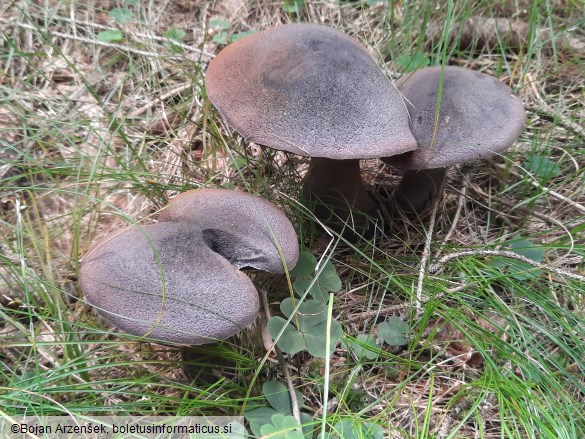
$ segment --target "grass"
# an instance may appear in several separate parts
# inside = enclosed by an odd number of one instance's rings
[[[537,252],[544,265],[583,273],[585,251],[583,89],[585,82],[582,3],[575,1],[510,2],[502,0],[446,2],[418,1],[392,2],[308,2],[299,13],[286,13],[281,2],[170,2],[149,7],[143,2],[88,1],[81,3],[5,2],[0,8],[0,357],[0,409],[5,417],[23,414],[240,414],[243,407],[263,406],[262,383],[268,379],[284,380],[279,363],[271,355],[260,369],[258,363],[267,354],[261,339],[262,318],[255,328],[219,346],[196,347],[184,358],[180,346],[152,344],[112,330],[85,302],[77,282],[79,260],[99,237],[136,221],[146,222],[177,193],[199,187],[237,187],[266,198],[281,207],[297,227],[302,245],[321,257],[332,257],[344,284],[335,296],[333,313],[349,336],[373,332],[383,319],[396,314],[410,325],[408,347],[380,346],[378,360],[358,359],[340,344],[332,357],[327,374],[323,362],[301,353],[287,359],[294,368],[294,385],[305,395],[303,411],[312,415],[318,432],[322,414],[324,383],[328,385],[327,429],[343,419],[378,423],[389,437],[580,438],[585,436],[585,347],[584,284],[546,269],[538,269],[500,257],[476,255],[451,259],[435,274],[423,270],[422,304],[415,302],[428,221],[393,224],[391,233],[374,248],[350,248],[320,237],[300,203],[300,182],[309,162],[303,158],[251,146],[223,123],[205,96],[204,74],[209,58],[224,46],[216,41],[295,20],[322,23],[341,29],[369,48],[389,78],[397,79],[417,61],[458,65],[496,75],[522,98],[527,109],[527,127],[512,151],[491,161],[450,171],[431,240],[430,267],[444,256],[467,250],[509,250],[514,240],[529,240],[527,252]],[[492,43],[462,47],[465,21],[480,16],[510,18],[526,24],[529,39],[516,49],[500,28]],[[363,163],[365,180],[380,197],[398,184],[399,172],[370,161]],[[282,277],[256,273],[255,283],[268,291],[273,314],[289,291]],[[130,23],[114,23],[109,11],[121,6],[131,11]],[[108,27],[122,30],[123,40],[104,42],[97,36]],[[187,33],[181,43],[160,38],[173,26]],[[211,21],[226,17],[229,26],[210,27]],[[547,169],[535,167],[533,157]]]

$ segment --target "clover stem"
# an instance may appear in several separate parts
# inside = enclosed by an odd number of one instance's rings
[[[281,349],[274,342],[273,346],[283,370],[289,393],[293,415],[298,423],[297,431],[302,432],[300,425],[302,425],[299,406],[292,380],[290,373],[289,366],[285,359]],[[271,318],[269,303],[267,295],[267,291],[263,288],[259,288],[261,298],[267,321]]]

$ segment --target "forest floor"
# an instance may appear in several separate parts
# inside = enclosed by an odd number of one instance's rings
[[[0,403],[3,418],[29,414],[241,415],[247,410],[266,405],[265,392],[276,381],[298,389],[299,409],[274,408],[287,416],[303,414],[309,436],[324,431],[343,437],[452,438],[585,438],[585,21],[580,0],[389,1],[271,2],[234,0],[145,2],[138,0],[32,1],[3,1],[0,9]],[[424,65],[457,65],[499,77],[524,102],[528,123],[513,148],[503,155],[473,165],[449,169],[435,219],[395,220],[375,245],[348,245],[322,229],[302,206],[302,179],[308,169],[308,158],[265,149],[246,141],[224,123],[205,94],[206,66],[223,47],[247,34],[291,22],[311,22],[338,28],[364,45],[391,81]],[[189,348],[151,342],[119,332],[100,317],[86,301],[78,283],[80,261],[98,239],[138,221],[149,224],[168,201],[185,190],[212,187],[238,189],[261,196],[281,207],[296,227],[302,249],[333,269],[342,286],[333,296],[332,316],[344,331],[327,363],[305,351],[286,356],[290,378],[266,340],[266,316],[263,312],[254,327],[221,344]],[[374,159],[361,164],[368,191],[379,200],[387,200],[402,174]],[[249,272],[256,285],[267,294],[271,314],[279,315],[279,302],[293,294],[283,276]],[[393,345],[382,337],[381,324],[399,338]],[[520,262],[510,252],[528,258]]]

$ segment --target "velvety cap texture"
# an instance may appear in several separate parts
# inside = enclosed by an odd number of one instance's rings
[[[452,66],[445,67],[442,75],[441,66],[421,69],[399,81],[399,89],[406,99],[411,121],[411,128],[419,147],[415,151],[397,156],[383,158],[385,162],[406,169],[414,170],[445,167],[488,157],[511,147],[525,126],[525,112],[521,100],[513,95],[511,89],[495,77],[471,70]],[[442,88],[440,97],[438,96],[442,77]],[[440,109],[436,119],[436,109]]]
[[[203,344],[226,338],[239,332],[255,320],[259,307],[258,294],[250,279],[230,265],[227,260],[211,250],[203,241],[200,231],[179,223],[160,223],[129,229],[101,245],[85,259],[80,272],[81,287],[90,303],[108,320],[122,330],[131,334],[187,344]]]
[[[206,88],[209,97],[227,123],[249,140],[267,146],[307,156],[341,159],[373,158],[401,153],[415,149],[416,143],[408,127],[408,114],[400,95],[366,50],[342,32],[325,26],[309,24],[289,24],[252,34],[224,48],[209,65],[206,76]]]
[[[226,257],[237,268],[249,267],[275,273],[283,273],[284,269],[281,254],[289,270],[296,264],[299,252],[297,235],[288,218],[273,204],[262,198],[242,192],[222,189],[201,189],[183,193],[174,198],[158,217],[160,222],[187,222],[195,225],[203,231],[203,236],[210,248]]]
[[[202,344],[224,339],[236,334],[255,321],[259,308],[258,292],[249,278],[237,268],[254,267],[269,271],[283,272],[283,258],[291,270],[298,260],[298,241],[292,224],[276,207],[264,200],[246,193],[219,189],[187,191],[180,196],[161,214],[159,223],[143,226],[134,226],[96,245],[84,259],[80,269],[80,285],[88,301],[109,321],[124,331],[136,335],[185,344]]]

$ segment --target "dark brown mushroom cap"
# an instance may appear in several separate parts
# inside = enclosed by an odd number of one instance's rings
[[[89,302],[108,320],[128,333],[185,344],[203,344],[234,335],[254,322],[259,308],[258,294],[250,279],[237,268],[252,267],[275,272],[283,272],[283,258],[289,269],[293,268],[298,258],[298,242],[293,226],[283,213],[267,201],[242,192],[217,189],[188,191],[178,197],[160,215],[158,224],[132,227],[100,243],[84,258],[80,270],[80,285]]]
[[[238,268],[249,267],[275,273],[284,273],[284,268],[279,251],[280,250],[288,268],[294,267],[297,261],[299,252],[297,235],[292,225],[285,215],[273,204],[259,197],[242,192],[223,189],[200,189],[185,192],[174,198],[168,206],[164,208],[158,218],[160,222],[189,222],[201,229],[205,240],[210,248],[222,255]]]
[[[524,128],[525,120],[525,113],[521,100],[513,95],[511,89],[496,78],[482,73],[458,67],[450,66],[445,67],[442,85],[438,123],[435,122],[439,86],[441,79],[441,66],[420,69],[399,82],[399,88],[406,99],[411,121],[411,129],[418,144],[418,149],[408,153],[383,159],[389,164],[410,170],[440,168],[484,158],[502,152],[511,146]]]
[[[100,245],[84,260],[80,270],[80,285],[88,301],[109,321],[127,333],[185,344],[203,344],[226,338],[237,333],[255,321],[259,307],[258,294],[250,279],[204,243],[200,231],[184,223],[160,223],[129,229]]]
[[[206,88],[209,97],[227,122],[247,139],[263,145],[303,155],[336,159],[373,158],[407,152],[417,147],[408,127],[408,115],[401,97],[366,50],[353,40],[341,32],[328,27],[310,24],[289,24],[252,34],[224,48],[209,65],[206,76]]]

